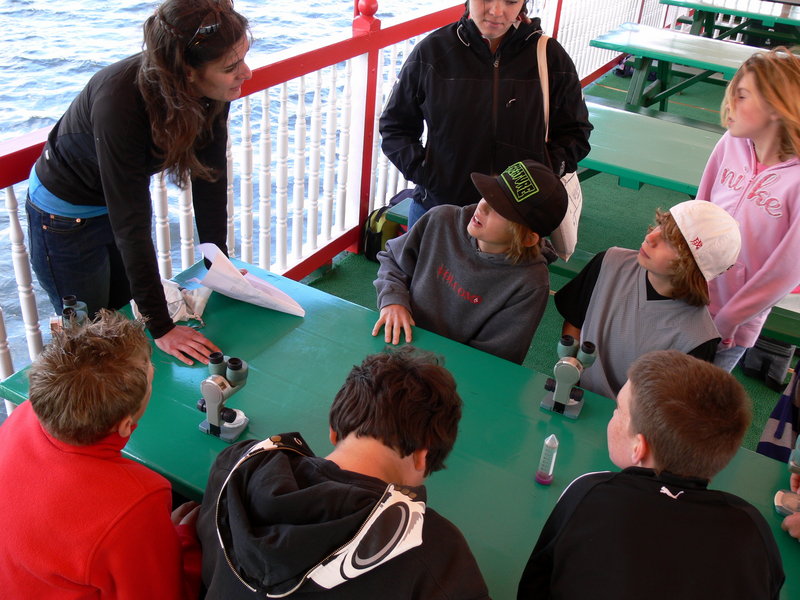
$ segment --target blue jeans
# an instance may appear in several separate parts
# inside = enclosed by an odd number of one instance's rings
[[[408,226],[409,230],[416,222],[419,218],[427,212],[423,205],[413,200],[409,209],[408,220],[407,228]]]
[[[115,243],[108,215],[79,219],[49,214],[27,201],[26,205],[31,263],[40,285],[46,291],[57,314],[62,313],[62,297],[71,294],[86,303],[90,317],[101,308],[119,309],[131,300],[130,288],[121,257]]]
[[[747,349],[748,348],[736,345],[729,349],[717,352],[714,360],[714,364],[730,373],[738,363],[741,358]]]

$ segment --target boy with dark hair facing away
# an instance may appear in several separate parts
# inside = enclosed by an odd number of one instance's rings
[[[751,418],[750,402],[742,386],[731,375],[713,365],[675,350],[650,352],[636,360],[629,370],[629,379],[620,392],[607,430],[609,457],[623,471],[591,473],[579,477],[567,487],[549,517],[523,573],[517,599],[547,598],[574,599],[597,598],[665,600],[778,598],[784,578],[779,552],[769,527],[757,509],[735,495],[707,488],[709,482],[730,460],[737,451]]]
[[[549,293],[548,262],[542,254],[543,238],[557,228],[566,213],[568,200],[563,185],[549,168],[532,160],[513,163],[498,177],[472,173],[472,181],[483,197],[479,203],[464,207],[444,205],[431,209],[404,235],[389,241],[385,251],[378,253],[380,266],[375,284],[380,314],[371,334],[376,335],[385,326],[385,342],[398,344],[403,331],[407,342],[412,342],[412,325],[417,325],[444,336],[520,364],[524,359],[545,309]]]
[[[143,598],[196,598],[199,590],[200,555],[193,524],[197,513],[189,502],[170,513],[172,499],[169,481],[146,467],[121,456],[121,451],[146,410],[152,388],[151,345],[143,330],[143,323],[103,309],[94,322],[58,332],[29,368],[30,399],[15,409],[0,429],[0,519],[0,595],[10,598],[58,599]]]
[[[739,228],[735,220],[723,210],[708,202],[694,200],[676,204],[668,212],[656,211],[656,227],[650,227],[639,250],[614,247],[596,255],[579,274],[555,294],[555,306],[565,319],[562,333],[597,344],[598,359],[582,373],[580,385],[593,392],[613,398],[625,383],[627,370],[635,359],[649,351],[675,349],[712,362],[720,339],[707,307],[709,300],[707,282],[724,272],[735,263],[741,244]]]
[[[407,346],[396,351],[372,355],[353,368],[331,405],[329,420],[333,450],[326,458],[316,457],[298,433],[279,434],[261,442],[245,441],[222,451],[212,468],[197,525],[203,551],[203,579],[209,599],[231,600],[270,597],[317,598],[350,600],[397,599],[488,599],[485,583],[464,538],[454,525],[426,506],[425,476],[444,467],[444,461],[455,442],[462,404],[452,377],[434,355]]]

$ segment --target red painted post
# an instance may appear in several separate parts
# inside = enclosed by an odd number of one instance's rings
[[[377,0],[357,0],[355,6],[355,15],[352,28],[353,36],[363,35],[380,30],[380,20],[374,17],[378,9],[378,4]]]
[[[558,38],[558,32],[560,24],[562,8],[562,4],[563,0],[558,0],[557,4],[556,13],[553,29],[551,36],[556,39]]]
[[[372,48],[367,53],[367,74],[363,137],[361,149],[361,177],[359,211],[359,223],[363,223],[367,217],[371,183],[371,166],[376,98],[378,84],[377,75],[380,50]],[[353,37],[363,36],[380,30],[380,20],[374,17],[378,9],[378,0],[356,0],[356,10],[358,14],[354,18],[352,31]],[[356,247],[349,249],[359,253],[361,243],[359,231],[359,239]]]

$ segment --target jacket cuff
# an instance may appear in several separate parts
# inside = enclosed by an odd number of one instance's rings
[[[148,320],[146,323],[147,328],[154,340],[162,337],[171,331],[176,325],[168,318],[166,322],[165,322],[160,319]]]

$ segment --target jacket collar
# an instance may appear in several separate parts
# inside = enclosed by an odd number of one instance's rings
[[[531,23],[521,23],[516,27],[511,27],[501,42],[496,53],[498,55],[505,51],[518,52],[522,48],[538,39],[538,34],[542,33],[540,18],[531,19]],[[468,16],[462,16],[456,27],[456,34],[460,42],[464,45],[471,48],[476,52],[491,55],[487,41],[483,37],[474,22]]]

